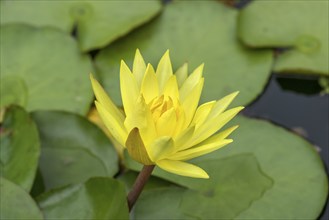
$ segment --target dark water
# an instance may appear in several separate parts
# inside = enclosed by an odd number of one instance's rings
[[[329,95],[321,95],[320,92],[321,88],[318,84],[318,78],[309,78],[283,77],[274,74],[263,94],[255,102],[245,109],[244,115],[251,117],[263,118],[294,131],[300,134],[315,145],[326,167],[326,168],[328,174],[329,162],[329,113]],[[324,220],[329,218],[329,206],[327,200],[327,205],[319,219]]]

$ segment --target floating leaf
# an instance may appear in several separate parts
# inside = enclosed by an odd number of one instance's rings
[[[1,65],[0,67],[1,75],[5,77],[15,77],[20,80],[20,83],[26,85],[28,97],[27,110],[51,109],[72,111],[82,114],[87,113],[93,96],[88,75],[92,70],[90,58],[86,55],[81,55],[76,43],[73,38],[59,31],[49,28],[43,28],[39,29],[23,25],[6,25],[1,27],[1,36],[0,40],[1,46]],[[4,96],[8,94],[12,94],[11,90],[5,91]],[[19,99],[24,99],[24,92]]]
[[[241,92],[235,103],[243,104],[247,104],[257,97],[261,92],[266,83],[269,76],[272,60],[272,52],[269,50],[251,50],[240,45],[236,38],[236,31],[235,27],[238,13],[237,10],[229,8],[215,1],[178,1],[167,4],[162,14],[151,22],[135,31],[131,34],[121,39],[100,52],[96,59],[96,65],[104,86],[116,103],[121,104],[119,88],[119,69],[120,59],[123,59],[131,64],[136,48],[140,49],[146,61],[151,63],[156,64],[166,49],[170,49],[174,69],[179,68],[184,62],[188,62],[190,72],[204,61],[205,69],[204,73],[205,81],[205,85],[203,91],[202,101],[218,99],[223,96],[235,91],[240,90]]]
[[[4,120],[1,125],[0,133],[1,153],[1,161],[0,166],[1,176],[2,176],[20,186],[27,191],[30,191],[36,174],[40,152],[40,143],[37,129],[35,123],[30,118],[30,117],[26,111],[20,107],[12,106],[7,108],[5,113]]]
[[[34,200],[33,200],[25,190],[6,179],[0,176],[0,184],[1,200],[0,198],[1,207],[0,218],[8,220],[10,219],[14,220],[21,219],[28,219],[39,220],[43,219],[42,214]]]
[[[329,75],[329,63],[328,38],[329,28],[328,30],[329,5],[329,1],[297,1],[289,0],[287,1],[254,1],[241,11],[238,28],[240,37],[243,42],[249,46],[256,47],[288,47],[290,49],[280,55],[275,62],[274,71],[281,72],[291,72],[311,74],[318,74]]]
[[[168,188],[170,187],[164,187],[166,188],[161,188],[144,191],[142,195],[138,200],[134,208],[134,219],[151,219],[149,220],[158,219],[195,219],[187,215],[180,209],[180,205],[181,201],[186,189],[174,187]],[[193,207],[196,209],[199,207]]]
[[[40,170],[47,190],[53,188],[73,183],[80,183],[91,177],[98,176],[113,176],[118,170],[118,157],[115,150],[106,135],[95,125],[90,122],[85,118],[71,113],[54,111],[38,111],[31,114],[36,123],[40,133],[41,145]]]
[[[206,169],[211,177],[210,181],[207,182],[195,181],[195,187],[199,188],[195,191],[190,190],[185,193],[182,202],[182,208],[184,212],[197,218],[204,219],[233,219],[241,212],[249,208],[252,203],[262,197],[263,194],[272,187],[273,182],[260,168],[256,158],[251,154],[242,154],[220,160],[208,160],[200,162],[199,165]]]
[[[244,153],[253,153],[257,159],[260,166],[264,173],[274,181],[272,188],[265,193],[262,198],[256,201],[245,211],[240,214],[237,218],[244,219],[252,219],[256,218],[269,219],[269,218],[276,219],[280,218],[291,219],[316,219],[321,212],[326,200],[328,193],[328,179],[322,161],[312,145],[300,137],[281,128],[264,121],[239,117],[232,121],[232,124],[240,124],[239,131],[233,134],[232,138],[236,141],[228,147],[207,156],[203,159],[217,159]]]
[[[229,169],[216,166],[216,172],[211,173],[212,167],[207,165],[208,161],[218,161],[218,163],[230,157],[237,156],[243,154],[253,154],[259,164],[259,168],[264,175],[273,180],[273,185],[258,199],[253,201],[251,205],[236,216],[239,219],[253,219],[257,218],[266,219],[296,219],[300,218],[307,219],[316,219],[321,212],[326,200],[328,193],[328,180],[321,160],[319,156],[312,145],[300,137],[281,128],[264,121],[242,117],[238,117],[231,122],[231,125],[240,124],[238,131],[232,135],[233,143],[226,147],[197,159],[191,162],[203,168],[208,172],[209,169],[210,180],[219,176],[230,175],[225,172],[232,172],[233,167]],[[175,175],[156,169],[154,174],[183,186],[193,189],[207,189],[208,185],[207,180],[196,180]],[[241,170],[240,178],[245,177],[245,172],[239,163],[235,163],[237,170]],[[135,169],[138,168],[131,161],[125,160],[128,167]],[[249,173],[250,180],[251,184],[254,180]],[[203,209],[198,212],[199,216]],[[249,171],[255,170],[254,168]]]
[[[19,105],[25,107],[27,102],[27,88],[23,80],[22,81],[19,77],[13,76],[14,77],[8,76],[6,77],[1,77],[0,86],[0,98],[1,102],[0,104],[0,108],[13,104]]]
[[[124,185],[113,179],[101,177],[92,178],[82,184],[72,185],[53,190],[44,194],[37,198],[39,205],[45,216],[45,219],[119,219],[129,219],[129,215]]]
[[[250,154],[243,154],[219,160],[210,160],[199,163],[199,165],[204,167],[211,176],[210,180],[206,180],[191,179],[186,181],[195,190],[176,190],[175,196],[166,194],[173,189],[163,190],[162,196],[157,200],[165,200],[166,204],[177,203],[177,205],[172,207],[164,212],[158,204],[150,201],[154,201],[153,193],[146,194],[136,208],[136,213],[137,219],[149,219],[150,217],[146,211],[143,211],[143,207],[146,206],[154,219],[161,219],[163,213],[183,213],[196,219],[232,219],[245,210],[256,200],[260,198],[272,185],[272,180],[262,172],[254,156]],[[173,198],[179,200],[174,202]],[[150,203],[147,205],[144,203]]]
[[[133,29],[148,21],[161,11],[161,1],[148,1],[144,0],[134,1],[94,1],[90,0],[84,1],[33,1],[29,0],[21,1],[13,1],[5,0],[1,2],[1,24],[16,23],[21,23],[30,24],[36,26],[50,26],[55,27],[67,32],[71,32],[76,24],[79,44],[83,51],[100,48],[108,44],[114,40],[124,35]]]

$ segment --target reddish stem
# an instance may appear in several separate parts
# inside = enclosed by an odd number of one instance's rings
[[[155,167],[155,165],[144,165],[143,169],[142,169],[137,178],[132,188],[127,197],[129,211],[131,211],[134,205],[142,191],[144,187],[144,186],[151,175],[151,174]]]

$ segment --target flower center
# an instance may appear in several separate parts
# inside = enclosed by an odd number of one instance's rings
[[[167,95],[162,95],[155,98],[147,104],[151,112],[156,129],[159,136],[176,136],[180,132],[182,125],[184,121],[184,117],[182,117],[183,113],[183,110],[180,105],[178,100],[174,97],[166,96]]]
[[[175,108],[174,103],[171,97],[162,95],[161,96],[154,98],[148,105],[153,117],[154,121],[156,122],[164,113],[173,108]]]

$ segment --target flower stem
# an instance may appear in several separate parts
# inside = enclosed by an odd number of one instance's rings
[[[142,169],[137,178],[132,188],[127,197],[128,203],[129,211],[131,211],[134,205],[142,191],[144,187],[144,186],[151,175],[152,172],[155,167],[155,165],[144,165],[143,169]]]

